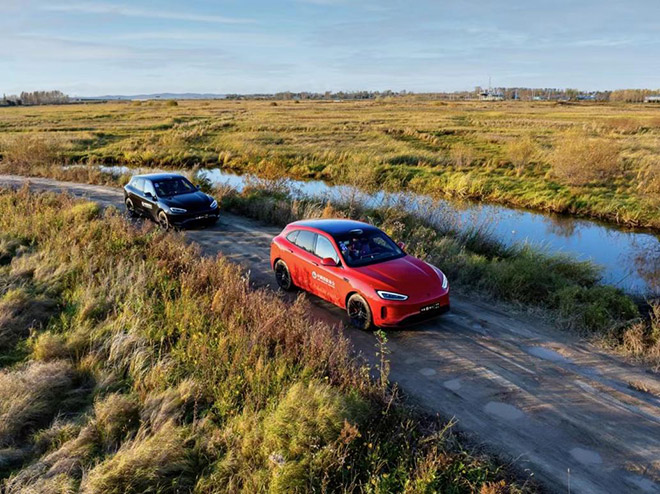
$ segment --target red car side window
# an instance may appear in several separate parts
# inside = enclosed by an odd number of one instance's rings
[[[295,244],[296,243],[296,239],[299,233],[299,230],[295,230],[287,235],[286,238],[288,241]]]
[[[311,231],[305,230],[301,230],[298,235],[295,242],[297,246],[310,253],[314,253],[314,248],[317,234]]]
[[[336,250],[332,244],[329,239],[322,235],[319,235],[316,244],[315,251],[315,255],[321,259],[330,258],[334,259],[336,263],[339,263],[339,257]]]

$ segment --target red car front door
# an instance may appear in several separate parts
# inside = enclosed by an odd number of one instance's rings
[[[323,234],[318,234],[315,246],[315,255],[318,265],[313,268],[311,280],[315,287],[314,292],[323,298],[336,305],[343,306],[343,294],[347,293],[348,282],[344,276],[344,268],[340,264],[340,258],[331,240]],[[330,258],[335,261],[336,266],[323,266],[322,259]]]

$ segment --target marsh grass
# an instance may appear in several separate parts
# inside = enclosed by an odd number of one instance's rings
[[[619,334],[622,349],[626,353],[642,361],[651,363],[657,371],[660,369],[660,303],[656,302],[651,305],[651,311],[647,320],[641,320],[626,328],[622,328]]]
[[[239,172],[254,173],[272,179],[272,171],[291,178],[332,180],[339,183],[354,180],[345,173],[352,168],[372,177],[364,186],[408,189],[413,181],[424,193],[480,200],[549,211],[595,217],[623,224],[660,227],[657,196],[639,186],[638,175],[646,166],[647,160],[660,153],[658,118],[650,105],[600,104],[561,105],[515,102],[491,103],[422,101],[413,97],[395,100],[347,102],[337,105],[320,102],[279,102],[274,106],[265,101],[182,101],[172,108],[165,101],[136,104],[118,102],[96,105],[71,105],[60,107],[3,108],[0,141],[13,142],[5,158],[0,166],[4,172],[16,169],[15,158],[29,148],[31,164],[44,168],[42,157],[52,160],[52,152],[20,144],[39,137],[58,142],[57,160],[72,163],[116,164],[154,168],[221,167]],[[613,157],[619,149],[619,169]],[[568,139],[566,134],[583,136]],[[533,140],[539,152],[529,145]]]
[[[29,249],[4,247],[10,259],[0,271],[1,286],[9,286],[19,272],[29,298],[41,292],[58,301],[56,313],[26,339],[27,353],[19,363],[0,371],[0,472],[3,492],[160,493],[347,492],[473,492],[498,486],[499,492],[521,492],[502,468],[485,456],[468,453],[444,424],[414,414],[392,393],[383,394],[383,383],[372,382],[369,369],[351,355],[347,340],[333,328],[309,318],[307,302],[301,297],[290,305],[270,291],[251,289],[244,274],[224,258],[204,258],[180,236],[127,222],[118,212],[53,194],[32,194],[26,190],[0,192],[0,228],[9,247],[16,238]]]
[[[553,174],[570,185],[584,185],[594,182],[603,182],[615,178],[621,171],[620,147],[616,142],[601,138],[596,139],[580,133],[570,133],[560,139],[550,157]]]

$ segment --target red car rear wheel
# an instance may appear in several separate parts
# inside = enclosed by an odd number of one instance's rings
[[[277,283],[280,288],[285,291],[291,291],[296,287],[293,283],[289,269],[285,262],[279,259],[275,264],[274,269]]]

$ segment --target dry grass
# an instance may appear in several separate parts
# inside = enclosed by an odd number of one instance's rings
[[[463,143],[458,143],[453,145],[450,152],[450,157],[455,166],[459,168],[466,168],[472,165],[476,158],[476,154],[471,146]]]
[[[43,286],[60,301],[57,316],[31,338],[24,362],[0,373],[0,445],[22,444],[4,457],[9,458],[0,472],[0,484],[6,492],[64,491],[80,486],[79,492],[236,492],[407,492],[413,480],[419,491],[473,492],[483,485],[504,480],[509,492],[521,492],[500,467],[487,458],[470,456],[440,424],[424,420],[372,382],[367,369],[351,355],[347,340],[330,326],[311,320],[303,297],[290,305],[270,291],[252,291],[244,275],[225,259],[202,258],[182,237],[153,229],[150,225],[135,226],[110,209],[102,213],[88,204],[52,194],[32,194],[25,190],[0,193],[0,208],[11,213],[0,216],[0,227],[6,235],[25,239],[31,247],[31,254],[12,259],[12,268],[30,272],[33,285]]]
[[[660,156],[655,155],[653,156],[648,156],[643,159],[643,163],[638,176],[639,180],[639,188],[650,194],[659,195],[660,193]]]
[[[125,442],[119,450],[105,461],[96,466],[86,474],[80,488],[81,494],[91,493],[120,494],[135,494],[149,492],[172,494],[191,491],[195,483],[194,465],[190,451],[186,446],[187,431],[168,422],[153,436],[141,437]]]
[[[515,169],[518,176],[522,175],[525,170],[538,155],[538,147],[535,142],[531,137],[527,136],[521,139],[517,139],[507,144],[505,148],[505,153],[506,157]]]
[[[47,165],[63,162],[64,148],[67,141],[54,135],[46,134],[31,134],[3,137],[0,141],[0,151],[4,161],[10,165],[18,166],[38,164],[39,165]]]
[[[54,416],[64,395],[73,387],[73,370],[70,364],[66,362],[61,361],[49,363],[38,363],[14,370],[7,370],[0,372],[0,447],[5,447],[13,444],[23,438],[24,434],[31,429],[44,424]]]
[[[549,159],[552,166],[552,171],[554,175],[564,182],[571,185],[584,185],[594,182],[602,182],[616,177],[621,171],[620,147],[617,143],[609,140],[591,138],[581,134],[569,134],[561,139],[556,145]]]
[[[623,350],[629,355],[640,360],[648,363],[655,367],[655,369],[660,369],[660,304],[656,303],[652,305],[652,312],[648,321],[640,321],[623,330],[621,336]]]
[[[643,127],[643,122],[638,119],[627,117],[619,117],[615,118],[611,118],[606,122],[606,126],[616,132],[623,134],[635,134],[641,131]]]
[[[23,288],[15,288],[5,293],[0,299],[0,347],[11,348],[20,340],[27,337],[33,329],[38,329],[55,313],[56,302],[43,295],[35,296],[28,293]]]

